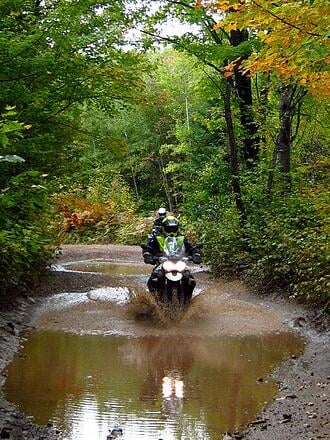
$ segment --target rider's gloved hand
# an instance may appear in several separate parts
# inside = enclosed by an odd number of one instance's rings
[[[192,259],[193,263],[198,264],[200,264],[202,260],[201,257],[201,255],[197,253],[196,253],[192,255]]]
[[[144,253],[143,255],[144,259],[144,262],[147,264],[154,264],[154,258],[152,254],[148,253]]]

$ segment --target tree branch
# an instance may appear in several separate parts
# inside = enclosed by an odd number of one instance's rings
[[[0,79],[0,83],[7,82],[12,82],[26,79],[32,77],[41,75],[41,72],[37,73],[34,73],[26,75],[24,75],[20,77],[16,78],[12,78]]]
[[[271,11],[265,8],[254,0],[251,0],[253,4],[254,4],[258,7],[266,12],[275,18],[288,26],[296,29],[300,31],[301,32],[307,33],[309,35],[313,36],[322,37],[322,35],[320,34],[310,32],[303,29],[299,27],[294,24],[287,21]]]
[[[174,39],[167,37],[163,37],[159,35],[157,35],[147,31],[140,31],[145,34],[153,37],[161,41],[165,41],[169,42],[178,46],[180,46],[180,39]],[[201,60],[196,53],[187,48],[185,48],[187,52],[195,56],[201,61],[205,64],[211,67],[221,74],[223,73],[223,70],[212,63],[206,60],[205,59]]]
[[[190,9],[195,10],[195,7],[182,1],[168,0],[167,3],[174,4],[181,6],[183,6]]]
[[[53,118],[67,109],[75,103],[78,101],[71,101],[71,99],[69,99],[67,104],[63,107],[61,108],[53,114],[47,117],[43,122],[46,122]]]
[[[214,28],[214,27],[217,23],[213,18],[208,15],[207,14],[205,8],[200,8],[200,9],[203,13],[204,17],[203,21],[204,25],[211,35],[216,44],[222,44],[222,41],[218,34]],[[186,3],[182,1],[170,0],[168,0],[168,3],[173,4],[179,5],[192,10],[196,10],[196,7]],[[229,39],[229,35],[222,29],[221,28],[221,32]]]
[[[294,134],[291,135],[291,142],[293,142],[295,140],[299,130],[301,121],[301,111],[302,101],[301,99],[298,103],[297,108],[297,121]]]
[[[54,120],[51,123],[69,128],[74,131],[84,134],[88,136],[96,139],[100,139],[101,138],[97,132],[92,132],[84,130],[82,130],[69,124],[67,124],[63,122]],[[43,121],[46,122],[48,121]]]
[[[21,55],[26,51],[30,49],[43,38],[43,37],[49,30],[53,25],[50,25],[49,28],[44,30],[41,35],[32,42],[33,43],[23,49],[19,52],[12,56],[11,58],[7,59],[0,63],[0,65],[3,65],[13,60]]]
[[[160,41],[165,41],[170,43],[173,44],[179,45],[179,39],[172,38],[168,37],[164,37],[157,34],[155,34],[151,32],[143,30],[141,30],[141,33],[148,35],[155,38],[156,39]]]
[[[67,104],[66,104],[57,111],[49,116],[45,119],[44,118],[43,122],[47,122],[48,121],[60,113],[61,113],[67,109],[74,104],[85,101],[86,100],[98,98],[105,96],[101,92],[100,94],[94,95],[81,96],[75,99],[73,99],[71,95],[68,99],[68,100]],[[132,98],[131,96],[124,96],[126,95],[119,96],[113,95],[109,98],[120,100],[122,99],[126,99],[128,100]]]
[[[204,73],[214,85],[221,93],[223,95],[224,92],[223,91],[221,87],[214,79],[210,74],[209,76],[209,73],[204,70],[203,71]]]

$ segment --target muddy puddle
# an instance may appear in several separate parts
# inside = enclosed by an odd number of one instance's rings
[[[126,262],[128,263],[104,260],[93,260],[73,262],[69,262],[57,268],[68,271],[90,272],[108,274],[116,276],[133,276],[146,275],[151,272],[151,266],[141,263],[141,264]]]
[[[269,375],[285,358],[302,353],[305,343],[281,323],[277,316],[266,308],[244,301],[244,290],[240,285],[211,283],[193,301],[188,310],[174,319],[161,320],[162,312],[142,286],[140,280],[127,283],[127,275],[123,275],[123,283],[109,285],[86,292],[68,292],[52,296],[43,304],[34,320],[36,330],[26,335],[24,345],[8,368],[4,391],[7,399],[40,424],[51,424],[63,431],[65,440],[105,440],[110,430],[117,426],[123,429],[123,440],[184,440],[193,439],[220,440],[223,433],[244,428],[277,393],[277,386]],[[132,275],[142,275],[136,270]]]
[[[7,371],[8,376],[5,386],[5,396],[39,424],[52,423],[66,433],[66,439],[105,439],[109,429],[119,424],[125,434],[124,439],[162,439],[166,440],[199,438],[208,439],[220,439],[222,433],[240,428],[253,419],[263,406],[275,396],[278,387],[269,378],[270,371],[284,358],[292,354],[298,354],[303,348],[302,343],[289,333],[256,337],[251,336],[243,338],[227,337],[205,338],[173,337],[147,337],[141,338],[81,336],[58,332],[37,331],[29,336],[25,345]]]

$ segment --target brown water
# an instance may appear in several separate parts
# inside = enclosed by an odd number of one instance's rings
[[[51,422],[65,432],[65,439],[94,440],[105,440],[108,430],[119,424],[124,430],[124,439],[132,440],[161,438],[165,440],[190,439],[220,440],[222,433],[240,428],[252,420],[262,407],[274,397],[277,391],[276,385],[268,376],[274,367],[289,355],[297,354],[303,350],[303,342],[291,333],[272,334],[264,336],[233,337],[229,336],[216,337],[156,336],[133,338],[117,336],[82,336],[52,331],[36,331],[29,335],[24,348],[19,352],[7,371],[8,377],[5,386],[5,396],[27,414],[33,416],[37,423],[44,424]]]
[[[120,276],[134,276],[150,274],[152,269],[151,265],[132,263],[128,263],[112,261],[100,260],[89,260],[91,261],[74,262],[65,264],[63,268],[75,271],[88,272],[95,272],[99,273],[115,275]]]
[[[151,271],[149,266],[101,261],[91,261],[66,265],[69,270],[107,273],[113,275],[107,285],[84,292],[65,292],[48,298],[35,318],[34,325],[39,329],[28,335],[24,346],[7,370],[8,375],[4,389],[7,398],[39,424],[52,423],[64,432],[64,440],[104,440],[111,429],[119,425],[124,431],[123,440],[198,440],[220,440],[223,433],[243,428],[277,394],[277,386],[269,377],[274,368],[291,355],[301,353],[305,344],[283,325],[282,318],[264,305],[246,301],[246,289],[239,283],[227,283],[209,280],[205,274],[196,274],[197,285],[201,294],[194,299],[188,310],[168,320],[152,295],[145,290],[146,275]]]

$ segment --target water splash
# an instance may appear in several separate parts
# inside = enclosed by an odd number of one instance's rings
[[[183,309],[178,300],[176,299],[168,303],[165,303],[161,301],[153,294],[142,288],[129,289],[129,302],[127,305],[127,314],[138,320],[147,320],[159,325],[167,327],[175,322],[188,321],[196,318],[200,315],[204,314],[205,309],[200,307],[198,297],[193,298],[189,305]]]

